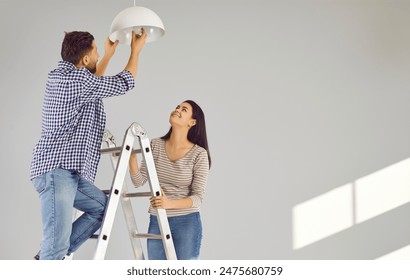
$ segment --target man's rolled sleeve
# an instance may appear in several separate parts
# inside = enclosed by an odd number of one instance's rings
[[[89,72],[86,75],[84,82],[84,89],[82,93],[82,97],[83,101],[87,102],[99,99],[115,96],[123,95],[128,91],[134,88],[135,84],[134,79],[132,75],[129,71],[123,70],[123,71],[114,76],[102,76],[98,77],[94,75]]]
[[[126,85],[125,91],[128,91],[134,88],[135,84],[135,80],[131,73],[132,72],[126,71],[128,70],[124,70],[118,74],[116,75],[119,76],[125,81],[125,87]]]

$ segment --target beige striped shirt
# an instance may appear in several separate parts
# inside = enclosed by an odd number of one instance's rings
[[[195,212],[199,212],[203,199],[209,171],[209,165],[207,151],[200,146],[196,145],[187,153],[181,158],[175,161],[171,161],[168,157],[165,150],[165,140],[158,138],[151,140],[152,153],[154,160],[159,182],[162,189],[169,199],[177,199],[190,197],[192,201],[192,207],[183,209],[167,209],[166,212],[169,217],[189,214]],[[136,187],[144,185],[147,181],[147,171],[144,161],[142,160],[138,173],[131,176],[131,180]],[[148,212],[156,216],[155,210],[151,205]]]

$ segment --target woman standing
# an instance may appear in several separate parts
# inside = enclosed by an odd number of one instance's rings
[[[156,215],[156,208],[166,209],[171,232],[177,256],[179,260],[199,259],[202,236],[202,226],[200,214],[200,210],[211,162],[207,140],[204,111],[193,101],[187,99],[172,111],[169,120],[171,127],[167,134],[160,138],[152,139],[151,143],[153,156],[160,185],[163,195],[151,197],[149,210],[150,220],[148,234],[160,234],[159,226]],[[139,169],[136,154],[132,154],[130,158],[130,173],[133,184],[137,187],[144,185],[147,180],[146,166],[142,163]],[[164,248],[161,240],[147,239],[148,259],[166,259]]]

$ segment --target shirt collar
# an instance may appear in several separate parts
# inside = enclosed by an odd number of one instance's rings
[[[70,69],[75,69],[76,67],[75,65],[70,62],[62,60],[63,61],[59,61],[58,66],[58,67]]]

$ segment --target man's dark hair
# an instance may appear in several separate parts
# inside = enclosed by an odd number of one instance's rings
[[[81,58],[88,52],[92,50],[92,43],[94,39],[93,35],[88,32],[76,31],[71,32],[65,32],[65,36],[62,45],[61,54],[62,60],[70,62],[75,65],[80,62]]]

